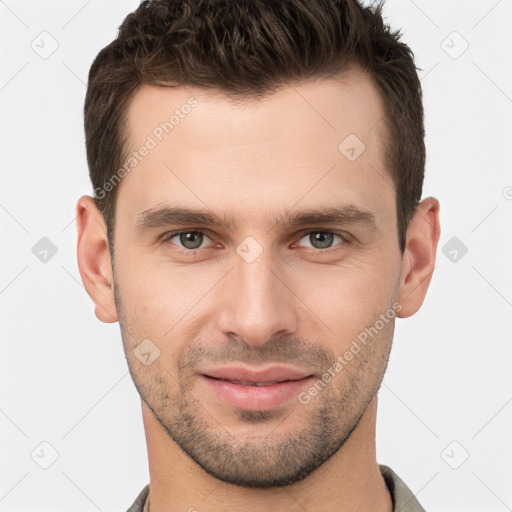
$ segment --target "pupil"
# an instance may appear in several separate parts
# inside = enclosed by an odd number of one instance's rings
[[[189,232],[187,233],[182,233],[180,236],[180,241],[185,248],[189,249],[195,249],[199,248],[202,242],[202,234],[197,232]],[[194,237],[198,237],[198,242],[197,239],[194,243]]]
[[[318,232],[316,233],[311,233],[313,234],[309,235],[313,237],[312,245],[317,248],[324,248],[329,247],[332,243],[333,234],[331,233]],[[319,246],[316,245],[319,243]]]

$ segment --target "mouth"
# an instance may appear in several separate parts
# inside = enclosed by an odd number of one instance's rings
[[[223,402],[239,409],[254,410],[266,410],[275,408],[296,397],[301,390],[312,381],[313,375],[292,368],[275,366],[263,369],[252,369],[245,367],[227,367],[208,370],[199,375],[208,389],[214,393]]]
[[[259,386],[257,387],[265,386],[269,386],[281,383],[282,382],[288,382],[286,381],[280,381],[260,382],[256,382],[242,381],[231,379],[224,379],[220,378],[222,379],[216,379],[216,380],[228,382],[245,386]],[[210,377],[213,378],[215,377]]]
[[[208,369],[202,372],[205,376],[221,380],[235,382],[248,385],[264,385],[273,384],[281,382],[299,380],[309,376],[307,372],[291,367],[275,365],[266,367],[254,368],[246,366],[228,366]]]

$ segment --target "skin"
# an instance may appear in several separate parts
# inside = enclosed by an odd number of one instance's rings
[[[214,94],[191,86],[165,90],[143,85],[127,110],[131,149],[139,148],[158,125],[192,96],[199,103],[119,184],[113,268],[109,254],[105,222],[90,196],[82,196],[77,203],[78,263],[83,282],[95,305],[96,316],[103,322],[119,321],[128,365],[141,399],[149,462],[151,511],[205,510],[216,511],[321,511],[392,510],[392,501],[376,462],[375,435],[378,390],[385,372],[393,338],[394,317],[305,405],[295,397],[268,411],[243,410],[223,402],[203,383],[200,370],[223,363],[244,363],[254,368],[283,362],[319,378],[362,332],[398,304],[397,317],[410,317],[421,307],[433,272],[440,233],[438,200],[424,198],[409,226],[405,254],[399,252],[394,187],[383,165],[384,110],[378,91],[365,73],[354,67],[344,78],[310,81],[282,89],[263,99],[236,104],[219,92]],[[219,215],[230,214],[237,226],[178,224],[139,230],[135,227],[141,213],[164,205],[206,210]],[[375,214],[374,230],[365,222],[288,226],[283,213],[351,204]],[[357,160],[349,161],[337,147],[352,132],[367,146]],[[253,237],[263,252],[250,264],[236,252],[245,237]],[[147,338],[160,351],[152,363],[145,366],[133,352]],[[173,231],[196,232],[199,228],[206,233],[188,241],[178,236],[163,241],[162,236]],[[328,234],[323,246],[314,240],[317,232]],[[345,240],[329,233],[346,234]]]

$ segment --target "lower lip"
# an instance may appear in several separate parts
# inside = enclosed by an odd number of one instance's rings
[[[258,410],[267,410],[277,407],[291,398],[297,396],[301,389],[305,387],[312,379],[312,377],[306,377],[300,380],[286,381],[266,386],[256,386],[244,385],[217,379],[203,375],[202,380],[223,400],[233,406],[241,409]]]

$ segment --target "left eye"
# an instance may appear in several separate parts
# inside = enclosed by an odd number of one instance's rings
[[[196,250],[201,248],[201,245],[204,240],[204,238],[208,238],[204,232],[200,231],[182,231],[184,232],[170,233],[164,236],[163,241],[166,242],[171,242],[172,238],[173,239],[177,237],[182,248],[190,250]]]
[[[334,238],[337,237],[342,243],[347,240],[341,235],[333,232],[327,231],[312,231],[306,234],[300,239],[307,239],[313,245],[309,246],[316,250],[327,249],[332,246]]]

